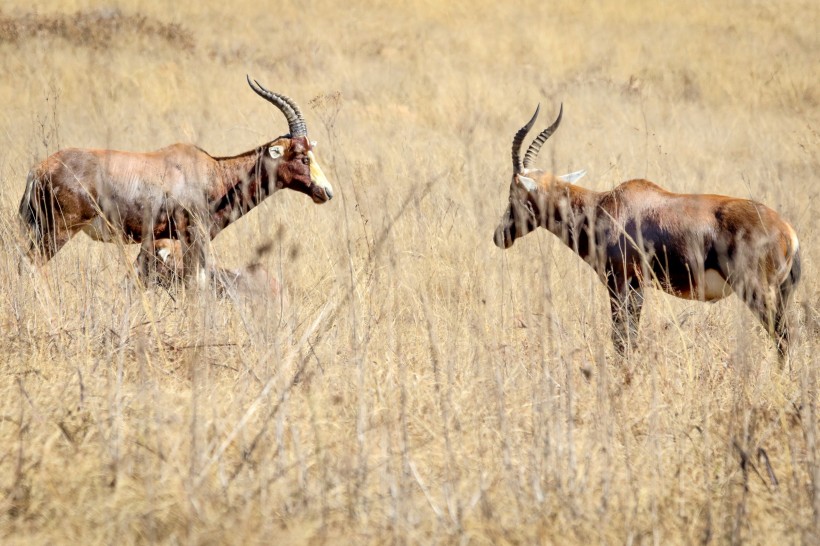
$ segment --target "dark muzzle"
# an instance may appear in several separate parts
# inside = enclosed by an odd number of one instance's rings
[[[501,224],[496,228],[493,239],[495,245],[502,249],[506,249],[513,245],[515,238],[514,229],[515,231],[515,224],[514,222],[509,225]]]

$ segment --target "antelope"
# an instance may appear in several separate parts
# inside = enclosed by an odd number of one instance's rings
[[[610,191],[596,192],[573,184],[586,172],[580,171],[559,177],[531,167],[541,147],[559,126],[563,111],[562,104],[555,122],[535,138],[521,159],[522,143],[538,118],[540,104],[529,122],[515,133],[512,144],[513,175],[509,192],[509,205],[494,233],[494,244],[506,250],[519,238],[539,227],[546,228],[591,266],[608,289],[612,322],[612,341],[617,353],[622,357],[635,343],[646,287],[650,286],[680,298],[713,302],[736,292],[754,313],[774,340],[782,363],[788,352],[789,338],[786,309],[800,276],[799,244],[795,230],[773,210],[755,201],[727,196],[672,193],[647,180],[635,179],[624,182]]]
[[[142,243],[138,261],[140,277],[147,278],[156,239],[177,239],[184,247],[185,275],[189,277],[205,270],[205,239],[212,239],[225,228],[279,189],[286,188],[306,194],[318,205],[333,198],[333,191],[313,153],[315,142],[308,141],[306,123],[298,105],[287,96],[269,91],[248,76],[247,81],[253,91],[281,111],[287,119],[289,133],[239,155],[228,157],[214,157],[192,144],[175,144],[153,152],[141,153],[96,149],[65,149],[55,153],[30,170],[18,214],[32,237],[27,258],[38,267],[45,265],[77,232],[82,231],[96,241]]]
[[[287,306],[287,298],[277,279],[260,263],[253,263],[244,267],[231,269],[215,267],[209,271],[209,276],[213,281],[218,295],[225,297],[240,297],[245,296],[254,298],[258,297],[269,302],[279,302],[284,310]],[[179,240],[161,239],[154,242],[153,256],[156,260],[151,269],[156,273],[155,282],[160,285],[169,288],[180,282],[186,277],[184,270],[183,247]]]

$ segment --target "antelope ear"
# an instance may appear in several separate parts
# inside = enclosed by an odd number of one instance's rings
[[[284,153],[284,147],[282,146],[277,145],[275,146],[270,146],[268,151],[270,156],[275,159],[280,158]]]
[[[532,192],[536,190],[537,186],[536,182],[533,179],[520,174],[516,174],[514,178],[516,184],[524,188],[528,192]]]
[[[562,180],[571,184],[574,183],[581,178],[586,175],[586,170],[580,170],[574,172],[563,175],[557,178]]]

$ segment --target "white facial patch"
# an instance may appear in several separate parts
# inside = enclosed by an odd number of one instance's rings
[[[515,177],[516,182],[521,186],[528,192],[532,192],[537,189],[537,185],[535,181],[531,178],[518,174]]]
[[[169,258],[171,254],[170,250],[166,248],[161,248],[157,253],[157,254],[161,259],[164,263],[167,263]]]
[[[283,155],[284,151],[284,146],[280,146],[276,145],[278,146],[273,146],[269,147],[269,154],[271,158],[276,159],[280,158]]]
[[[318,186],[323,188],[327,194],[328,198],[332,198],[333,194],[333,190],[331,185],[325,176],[312,151],[308,151],[307,155],[310,160],[310,171],[311,181]]]
[[[586,170],[580,170],[574,172],[562,175],[558,177],[560,179],[571,184],[574,183],[581,178],[586,175]]]

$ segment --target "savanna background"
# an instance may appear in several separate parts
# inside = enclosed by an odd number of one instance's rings
[[[817,404],[820,345],[820,284],[817,279],[820,150],[820,4],[814,1],[636,2],[334,2],[197,2],[13,0],[0,7],[0,505],[0,540],[3,544],[286,543],[661,544],[787,544],[820,542],[820,471]],[[652,291],[647,299],[637,352],[621,363],[610,346],[608,296],[592,271],[545,230],[530,235],[505,252],[492,245],[492,232],[507,203],[511,138],[541,102],[544,128],[564,104],[564,120],[536,163],[558,174],[586,168],[582,186],[604,191],[629,178],[645,177],[677,192],[720,193],[762,200],[790,221],[802,239],[803,275],[792,310],[794,344],[790,365],[781,370],[768,336],[736,296],[713,305],[683,301]],[[73,146],[148,151],[176,142],[193,142],[216,156],[239,154],[286,132],[285,117],[247,88],[245,74],[299,102],[337,198],[319,207],[297,192],[279,192],[213,240],[212,256],[228,268],[260,259],[288,290],[289,307],[196,292],[136,289],[129,279],[137,247],[97,243],[79,234],[39,273],[20,265],[26,244],[15,215],[29,167],[60,148]]]

